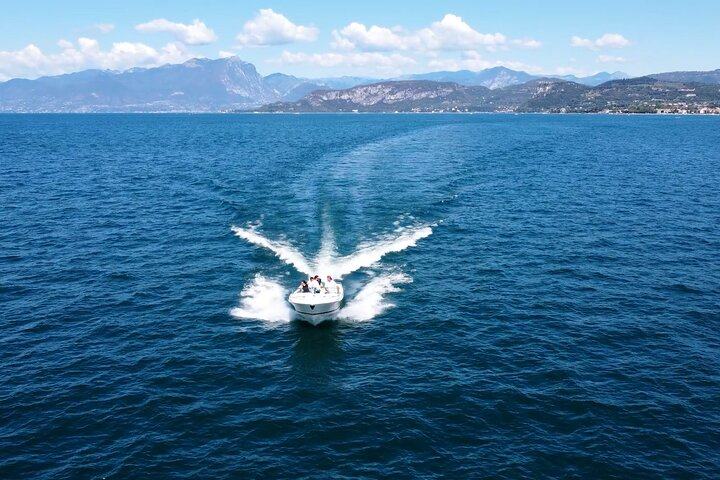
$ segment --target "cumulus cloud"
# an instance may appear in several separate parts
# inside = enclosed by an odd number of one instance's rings
[[[296,25],[283,15],[275,12],[271,9],[261,9],[255,17],[244,24],[243,31],[236,36],[239,46],[258,46],[279,45],[300,42],[311,42],[317,40],[318,30],[314,26],[308,26]]]
[[[333,52],[309,54],[301,52],[295,52],[283,51],[279,59],[275,60],[275,63],[312,65],[322,67],[344,67],[356,69],[371,70],[376,73],[391,74],[399,74],[406,68],[414,65],[418,62],[411,58],[400,54],[386,54],[378,52],[364,52],[342,53]]]
[[[537,40],[529,38],[524,39],[516,39],[511,42],[514,45],[519,47],[526,48],[536,49],[542,47],[542,43]]]
[[[572,36],[570,44],[574,47],[587,48],[594,50],[607,47],[612,48],[622,48],[630,45],[630,41],[620,34],[614,33],[606,33],[594,41],[589,39],[584,38],[577,36]]]
[[[433,22],[429,27],[413,32],[407,32],[399,27],[390,28],[374,25],[369,27],[357,22],[353,22],[342,29],[333,31],[334,42],[330,45],[337,49],[351,49],[355,48],[365,51],[411,50],[420,51],[460,50],[483,48],[490,50],[506,45],[507,41],[506,37],[500,33],[481,33],[474,29],[459,16],[452,14],[447,14],[439,21]]]
[[[591,40],[579,37],[580,36],[571,36],[571,46],[576,47],[595,49],[596,47],[595,43]]]
[[[142,43],[122,42],[113,43],[109,50],[103,50],[96,39],[81,37],[74,43],[64,40],[57,43],[62,50],[58,53],[47,54],[32,43],[22,49],[14,51],[0,51],[0,78],[5,79],[21,77],[26,78],[34,78],[44,75],[54,75],[92,68],[120,70],[138,66],[150,67],[170,63],[180,63],[193,57],[180,43],[168,43],[159,50]]]
[[[619,34],[615,33],[607,33],[599,38],[595,42],[598,47],[608,47],[621,48],[626,47],[631,44],[626,38]]]
[[[336,30],[332,32],[334,39],[333,46],[342,49],[351,49],[356,47],[367,51],[378,50],[376,51],[389,50],[402,50],[408,47],[408,37],[398,33],[388,28],[374,25],[369,28],[362,24],[357,22],[353,22],[339,31]]]
[[[534,74],[538,74],[542,73],[542,68],[537,66],[514,61],[502,60],[490,60],[485,58],[482,53],[475,51],[464,51],[460,58],[450,59],[444,58],[432,59],[427,62],[427,67],[431,69],[454,71],[466,69],[467,70],[477,71],[489,68],[501,66],[516,70],[519,70]]]
[[[423,45],[430,49],[445,50],[457,50],[472,49],[480,47],[492,48],[506,43],[506,37],[500,33],[491,34],[478,32],[471,27],[458,16],[451,14],[446,14],[441,21],[432,23],[430,28],[426,28],[419,31],[418,35]]]
[[[93,24],[93,29],[103,34],[107,34],[111,32],[115,29],[114,25],[110,23],[98,23],[94,25]]]
[[[599,55],[597,60],[601,63],[623,63],[627,60],[624,58],[619,56],[603,55]]]
[[[142,32],[164,32],[173,34],[177,40],[188,45],[203,45],[211,43],[217,40],[217,37],[213,30],[207,27],[204,22],[198,19],[194,19],[192,24],[185,24],[172,22],[166,19],[163,18],[136,25],[135,30]]]
[[[562,66],[554,69],[554,71],[547,72],[548,76],[558,75],[559,76],[568,76],[573,75],[579,77],[589,76],[589,73],[587,71],[570,66]]]

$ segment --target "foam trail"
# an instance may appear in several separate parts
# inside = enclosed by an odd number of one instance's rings
[[[348,256],[334,260],[328,269],[333,272],[334,276],[341,278],[346,275],[365,267],[368,267],[378,262],[386,255],[393,252],[399,252],[416,245],[418,241],[431,235],[432,233],[432,228],[428,226],[423,227],[407,228],[401,228],[395,231],[400,233],[392,238],[381,239],[361,245],[356,252]]]
[[[309,262],[298,250],[283,242],[269,240],[258,233],[252,228],[231,227],[235,234],[251,243],[271,250],[283,261],[293,266],[301,273],[331,275],[338,278],[378,263],[387,254],[401,251],[416,245],[418,241],[429,236],[433,233],[431,226],[400,227],[395,230],[394,234],[361,244],[355,253],[342,257],[338,256],[332,230],[328,226],[324,229],[320,251],[314,262]],[[233,317],[259,319],[272,322],[288,322],[294,317],[294,313],[286,301],[287,292],[279,283],[257,274],[241,293],[241,304],[230,311]],[[379,315],[395,305],[386,300],[385,294],[400,291],[397,285],[412,282],[410,277],[399,272],[378,275],[370,280],[340,312],[339,317],[354,321],[367,321]]]
[[[242,238],[251,243],[268,249],[272,251],[282,260],[289,264],[294,266],[300,273],[311,274],[313,270],[303,255],[294,248],[281,242],[270,240],[257,233],[253,228],[244,228],[232,226],[232,230],[238,237]]]
[[[367,321],[381,314],[395,305],[385,299],[386,294],[401,291],[396,285],[413,282],[411,278],[401,273],[392,273],[380,275],[370,280],[344,308],[339,312],[339,318],[356,321]]]
[[[286,323],[292,320],[293,313],[286,301],[287,293],[280,283],[266,278],[259,274],[240,292],[240,305],[230,310],[231,315],[238,318],[263,320],[269,322],[282,323]]]
[[[335,257],[337,257],[337,248],[334,239],[333,231],[329,226],[329,220],[325,218],[320,251],[313,265],[316,272],[321,272],[326,275],[328,274],[335,275],[334,268]]]

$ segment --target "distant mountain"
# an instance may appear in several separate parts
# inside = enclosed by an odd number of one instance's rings
[[[445,71],[414,75],[407,79],[380,81],[362,77],[316,78],[312,79],[277,73],[262,77],[253,65],[236,57],[219,59],[194,59],[178,65],[167,65],[155,68],[136,68],[125,71],[91,70],[33,80],[15,79],[0,83],[0,112],[204,112],[257,110],[264,111],[493,111],[583,112],[604,111],[653,111],[661,105],[715,105],[718,101],[720,70],[709,72],[671,72],[633,79],[616,80],[627,75],[621,72],[602,72],[590,77],[540,78],[521,71],[498,67],[475,72],[465,70],[454,72]]]
[[[237,57],[214,59],[193,59],[179,65],[167,65],[155,68],[136,68],[121,72],[105,70],[88,70],[76,73],[42,78],[34,80],[14,79],[0,84],[0,112],[165,112],[182,111],[209,112],[252,107],[280,100],[295,101],[315,90],[337,88],[346,88],[369,80],[356,77],[345,77],[318,80],[306,79],[278,73],[264,77],[257,72],[253,64],[243,61]]]
[[[579,77],[572,75],[554,77],[561,79],[585,85],[594,86],[613,80],[627,79],[632,77],[630,75],[619,71],[617,71],[612,73],[602,72],[586,77]]]
[[[297,102],[281,102],[263,107],[262,111],[342,112],[361,111],[369,112],[410,111],[417,109],[441,108],[450,109],[465,105],[482,103],[491,90],[481,86],[465,86],[449,82],[439,82],[424,80],[407,80],[405,81],[391,81],[359,86],[343,90],[315,91]]]
[[[350,77],[346,76],[342,77],[313,79],[301,78],[279,73],[275,73],[264,77],[265,83],[277,94],[278,98],[284,101],[296,101],[308,94],[316,90],[342,89],[349,88],[359,85],[377,82],[377,80],[360,77]]]
[[[653,112],[659,109],[689,105],[696,109],[701,106],[720,107],[720,90],[713,86],[695,83],[677,82],[664,82],[648,77],[634,79],[615,80],[593,87],[554,78],[537,79],[499,89],[491,89],[481,86],[467,86],[451,82],[438,82],[427,80],[391,81],[353,87],[349,89],[316,91],[295,102],[280,102],[264,106],[259,111],[274,112],[415,112],[452,111],[485,112],[594,112],[610,111]]]
[[[452,82],[468,86],[483,86],[491,89],[502,88],[510,85],[519,84],[538,78],[525,72],[512,70],[504,67],[494,67],[487,69],[475,72],[467,70],[453,71],[440,71],[406,76],[400,78],[406,80],[428,80],[442,82]]]
[[[45,111],[69,112],[136,111],[146,112],[163,111],[214,111],[226,108],[240,108],[276,100],[277,96],[268,86],[252,64],[243,61],[236,57],[215,60],[194,59],[178,65],[169,65],[147,69],[137,68],[121,72],[93,70],[33,80],[11,80],[0,84],[0,111],[39,112]]]
[[[674,82],[692,82],[708,84],[720,84],[720,69],[712,71],[681,71],[660,73],[649,75],[651,77],[660,80]]]
[[[328,87],[332,89],[345,89],[360,85],[365,85],[379,82],[382,80],[365,77],[343,76],[339,77],[326,77],[313,80],[317,83]]]
[[[639,77],[639,78],[609,81],[594,87],[585,86],[570,82],[550,85],[518,107],[515,111],[528,112],[592,112],[615,111],[646,113],[669,108],[687,108],[716,107],[720,106],[720,91],[712,86],[694,83],[678,82],[663,82],[650,77]]]
[[[529,74],[523,71],[518,71],[502,67],[495,67],[477,71],[462,70],[458,71],[440,71],[406,76],[399,79],[418,80],[427,80],[447,82],[453,82],[463,85],[480,85],[492,89],[504,88],[511,85],[520,84],[547,77]],[[586,77],[578,77],[573,75],[565,76],[551,76],[554,78],[592,86],[598,85],[607,81],[620,79],[631,78],[628,74],[619,71],[614,73],[602,72]]]
[[[577,96],[582,94],[590,89],[590,87],[573,82],[550,78],[541,78],[518,85],[514,85],[494,92],[493,105],[496,110],[505,111],[514,111],[533,112],[544,111],[546,98],[554,98],[553,102],[569,101]]]
[[[274,73],[264,78],[265,83],[274,93],[278,99],[286,101],[294,101],[298,100],[314,90],[325,89],[330,89],[327,85],[320,83],[311,80],[278,73]]]

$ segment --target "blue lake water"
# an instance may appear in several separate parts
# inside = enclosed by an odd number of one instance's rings
[[[720,117],[492,115],[2,115],[0,127],[0,478],[80,479],[85,478],[719,478],[720,461]],[[285,298],[307,271],[340,275],[348,296],[339,320],[316,327],[294,320]]]

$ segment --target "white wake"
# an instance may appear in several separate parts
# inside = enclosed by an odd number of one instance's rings
[[[417,225],[408,227],[397,227],[394,232],[360,244],[354,253],[344,256],[338,254],[333,233],[329,228],[324,229],[320,250],[314,261],[309,261],[297,248],[283,241],[271,240],[258,233],[257,227],[231,227],[235,235],[253,244],[270,250],[285,263],[292,266],[301,273],[308,274],[330,275],[339,279],[361,269],[378,265],[385,256],[417,245],[417,242],[433,234],[432,225]],[[293,312],[286,301],[288,292],[277,282],[258,275],[242,290],[240,306],[230,310],[232,315],[241,318],[254,318],[274,322],[285,322],[293,319]],[[400,272],[378,274],[359,289],[357,293],[340,312],[340,318],[356,321],[370,320],[395,305],[385,300],[387,294],[399,291],[398,285],[413,282],[410,277]]]
[[[356,252],[348,256],[333,259],[332,264],[329,268],[333,271],[336,277],[340,278],[363,268],[369,267],[381,261],[384,256],[390,253],[399,252],[416,245],[418,241],[431,235],[433,229],[429,226],[417,227],[399,228],[395,231],[395,235],[361,244],[358,248]]]
[[[270,322],[274,322],[285,323],[291,321],[293,317],[293,311],[287,303],[286,298],[288,293],[282,285],[275,281],[258,274],[240,293],[240,306],[231,309],[230,313],[233,317],[248,319],[258,319]]]
[[[390,253],[399,252],[416,245],[418,241],[431,235],[432,231],[431,226],[424,225],[412,227],[398,227],[392,234],[362,243],[353,254],[345,256],[338,256],[332,233],[329,229],[323,235],[320,251],[315,260],[310,262],[294,247],[284,242],[270,240],[257,232],[255,227],[244,228],[235,226],[230,227],[236,235],[255,245],[271,250],[277,256],[286,263],[296,268],[300,273],[311,274],[329,275],[339,279],[358,270],[372,266],[381,261],[383,257]]]
[[[395,305],[388,301],[385,297],[388,293],[392,293],[400,291],[399,284],[411,283],[412,279],[407,275],[400,273],[392,273],[388,274],[382,274],[371,279],[346,305],[339,313],[339,318],[355,321],[365,321],[370,320],[383,313]]]
[[[313,271],[306,259],[298,250],[287,244],[279,241],[272,241],[261,235],[252,227],[244,228],[234,226],[230,227],[237,236],[253,244],[263,247],[272,251],[282,260],[286,263],[295,267],[300,272],[310,275]]]

